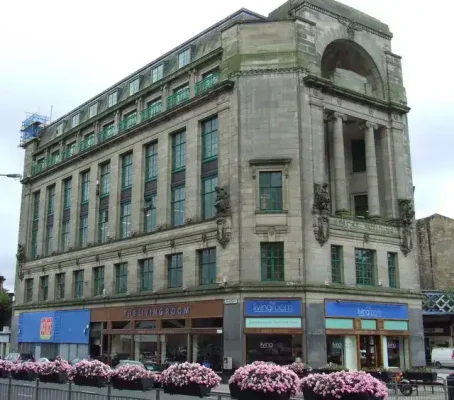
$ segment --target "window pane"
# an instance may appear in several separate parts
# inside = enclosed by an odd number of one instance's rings
[[[355,213],[355,217],[358,218],[367,218],[368,216],[368,196],[366,195],[356,195],[354,197]]]
[[[395,253],[389,253],[387,254],[388,258],[388,271],[389,283],[389,287],[394,288],[398,288],[399,286],[398,282],[397,265],[397,254]]]
[[[154,83],[162,79],[163,77],[163,66],[162,64],[152,70],[152,83]]]
[[[98,239],[100,243],[104,243],[107,242],[108,236],[108,210],[103,210],[99,212],[99,226]]]
[[[84,274],[83,270],[79,270],[81,271],[75,271],[74,274],[74,296],[75,298],[79,298],[83,296],[83,288],[84,278]]]
[[[48,187],[48,215],[53,215],[54,213],[55,195],[55,185]]]
[[[132,183],[132,153],[128,153],[130,154],[123,155],[122,158],[122,189],[131,187]]]
[[[172,194],[172,202],[171,206],[172,210],[172,224],[174,227],[184,225],[185,209],[185,186],[181,186],[173,189]]]
[[[217,275],[216,266],[216,248],[212,248],[210,249],[206,249],[201,251],[199,255],[199,263],[200,261],[199,270],[199,281],[200,285],[203,285],[216,283],[216,273]]]
[[[203,160],[209,159],[218,156],[218,121],[217,116],[213,118],[202,123],[202,148],[203,152],[202,157]]]
[[[101,166],[101,174],[100,191],[100,195],[102,196],[107,195],[109,194],[110,182],[110,163],[106,163]]]
[[[351,142],[352,158],[352,162],[353,172],[362,172],[366,171],[365,145],[365,141],[363,140],[354,140]]]
[[[127,263],[124,263],[116,265],[116,293],[118,294],[127,292]]]
[[[332,282],[334,283],[343,283],[343,265],[342,246],[331,246],[331,260]]]
[[[46,255],[50,255],[52,253],[53,249],[53,226],[48,226],[46,230]]]
[[[94,268],[94,280],[93,291],[95,296],[97,295],[101,295],[103,294],[104,286],[104,267],[96,267],[98,268]]]
[[[214,177],[208,178],[202,181],[202,210],[203,218],[206,219],[213,218],[216,214],[216,210],[214,206],[216,198],[216,193],[215,189],[218,185],[218,176]]]
[[[83,247],[87,246],[88,240],[88,216],[81,216],[80,221],[80,225],[79,230],[80,228],[79,237],[79,242],[81,247]]]
[[[275,211],[282,210],[282,172],[260,172],[259,176],[260,196],[260,209],[266,211]]]
[[[120,225],[121,223],[121,238],[123,239],[129,237],[131,232],[131,204],[130,202],[126,202],[121,204]]]
[[[265,281],[284,281],[284,243],[261,243],[261,256],[262,280]]]
[[[172,140],[172,164],[173,170],[181,169],[185,167],[185,139],[186,137],[185,132],[181,132],[173,135]]]
[[[180,253],[170,256],[168,259],[168,288],[182,287],[182,273],[183,263],[182,254]]]
[[[71,205],[71,200],[72,186],[72,182],[71,178],[64,180],[64,209],[70,209]]]
[[[142,261],[141,269],[140,274],[140,287],[142,291],[152,290],[153,288],[153,259],[147,259]]]
[[[374,251],[365,249],[355,249],[356,278],[356,283],[359,285],[375,285],[375,256]]]
[[[156,213],[156,194],[155,194],[150,197],[146,199],[145,200],[146,205],[144,210],[145,216],[145,230],[147,233],[152,232],[156,230],[156,220],[157,222]]]
[[[188,49],[178,54],[178,68],[181,68],[189,64],[190,62],[190,53],[191,55],[190,49]]]
[[[82,174],[81,185],[81,202],[84,203],[89,201],[89,171],[87,171]]]
[[[146,163],[146,176],[145,174],[146,180],[153,179],[157,177],[157,143],[154,143],[147,146],[146,149],[145,159]]]

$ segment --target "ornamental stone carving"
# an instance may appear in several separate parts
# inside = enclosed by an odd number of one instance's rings
[[[218,241],[224,249],[230,240],[231,231],[229,219],[222,217],[216,219],[217,230],[216,237]]]
[[[313,211],[322,214],[329,213],[329,209],[331,201],[329,194],[328,185],[327,183],[318,184],[320,183],[314,183],[314,198]]]
[[[17,270],[19,279],[22,280],[24,276],[23,269],[23,265],[26,261],[26,259],[25,246],[21,244],[18,244],[16,256],[17,264]]]
[[[404,227],[402,230],[401,246],[401,250],[406,257],[411,251],[413,247],[412,231],[409,227]]]
[[[413,207],[412,200],[408,199],[399,199],[398,201],[400,214],[400,218],[402,226],[407,227],[412,225],[415,214]]]
[[[218,187],[215,188],[216,193],[216,197],[215,201],[214,206],[216,210],[216,216],[220,217],[226,215],[230,211],[230,207],[229,196],[224,188],[218,186]]]
[[[328,216],[326,215],[314,215],[314,224],[313,222],[314,234],[316,239],[319,243],[322,247],[329,238],[330,232],[330,220]]]

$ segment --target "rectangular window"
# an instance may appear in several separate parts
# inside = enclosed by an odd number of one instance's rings
[[[51,226],[47,226],[46,231],[46,245],[45,243],[46,249],[46,255],[50,255],[52,253],[53,249],[53,225]]]
[[[76,154],[77,146],[76,141],[69,143],[66,146],[66,150],[63,154],[63,158],[65,159],[71,157]]]
[[[90,118],[94,117],[97,113],[98,105],[97,103],[94,104],[89,107],[89,118]]]
[[[186,138],[185,131],[177,133],[172,136],[172,170],[175,171],[185,168],[185,152]]]
[[[355,248],[355,256],[356,278],[356,284],[358,285],[371,286],[375,285],[375,252],[372,250]]]
[[[64,207],[65,210],[71,208],[71,202],[72,184],[72,180],[73,179],[69,178],[63,181],[64,188],[64,195],[63,199]]]
[[[70,221],[63,221],[62,224],[62,230],[61,237],[62,249],[63,251],[67,251],[69,249],[70,241]]]
[[[160,65],[152,69],[152,83],[154,83],[162,79],[163,79],[163,64]]]
[[[280,242],[275,242],[273,243],[261,243],[261,277],[262,281],[284,281],[284,243]]]
[[[203,161],[211,159],[216,158],[218,154],[218,120],[217,116],[203,122],[202,123],[202,159]]]
[[[130,237],[131,231],[131,202],[123,202],[125,203],[121,203],[120,218],[120,234],[121,239],[127,238]]]
[[[33,221],[35,221],[39,220],[39,214],[40,196],[40,191],[33,193]]]
[[[31,302],[33,299],[33,278],[25,279],[24,301],[26,303]]]
[[[183,265],[183,256],[182,252],[177,254],[174,254],[168,257],[168,288],[175,288],[182,287]]]
[[[80,217],[79,236],[79,243],[80,247],[86,247],[88,242],[88,215],[84,215]]]
[[[47,276],[42,276],[41,278],[40,276],[39,295],[39,301],[47,301],[48,299],[48,293],[49,277]]]
[[[145,199],[145,208],[144,213],[145,219],[144,223],[145,227],[145,232],[150,233],[150,232],[154,232],[156,229],[157,222],[156,209],[156,198],[157,198],[156,194],[153,194]]]
[[[74,289],[73,294],[74,298],[79,298],[83,297],[84,279],[84,271],[82,270],[77,270],[79,271],[74,271],[73,275]]]
[[[117,294],[126,293],[127,291],[127,263],[120,263],[122,264],[117,264],[115,267],[116,276],[115,285],[115,293]]]
[[[108,107],[111,107],[117,104],[117,92],[114,92],[108,95],[108,97],[107,104],[108,102]]]
[[[172,226],[176,227],[184,225],[185,209],[185,186],[180,186],[172,189],[172,202],[171,206],[172,212]]]
[[[51,167],[52,166],[60,162],[60,151],[58,150],[51,152],[49,163]]]
[[[122,189],[126,189],[132,186],[133,169],[132,166],[133,160],[132,153],[129,153],[122,156]]]
[[[364,194],[365,195],[355,195],[354,197],[355,217],[358,218],[364,218],[364,219],[368,217],[368,196]]]
[[[37,243],[38,235],[38,227],[36,226],[35,228],[35,225],[32,229],[31,242],[31,257],[34,258],[38,255]]]
[[[216,273],[217,275],[216,266],[216,248],[210,248],[208,249],[204,249],[199,252],[199,284],[202,285],[212,284],[216,283]]]
[[[52,215],[54,214],[55,196],[55,185],[53,185],[48,187],[48,216]]]
[[[95,296],[102,295],[104,290],[104,267],[97,267],[93,269],[93,295]]]
[[[90,179],[90,171],[86,171],[81,174],[81,203],[87,203],[89,200]]]
[[[33,194],[33,217],[31,237],[31,257],[34,258],[38,255],[38,234],[39,214],[40,196],[40,192],[38,191]]]
[[[142,291],[146,291],[153,290],[153,258],[148,258],[150,259],[145,259],[141,261],[140,272],[140,290]]]
[[[352,168],[353,172],[365,172],[366,170],[365,144],[365,140],[351,140],[352,162]]]
[[[60,273],[55,275],[55,299],[61,299],[65,298],[65,273]]]
[[[77,115],[72,116],[72,127],[74,127],[78,125],[79,125],[80,118],[80,114],[75,114]]]
[[[98,234],[98,239],[99,243],[106,243],[108,239],[108,211],[107,209],[105,210],[100,210],[99,213],[99,218],[98,229],[99,227]]]
[[[191,49],[189,48],[178,54],[178,68],[182,68],[189,64],[191,61]]]
[[[282,204],[282,172],[260,172],[259,177],[260,203],[260,210],[265,211],[279,211],[283,209]]]
[[[129,83],[129,96],[131,96],[135,94],[139,91],[139,78],[137,78]]]
[[[147,145],[145,151],[145,179],[147,180],[151,180],[156,178],[157,176],[157,171],[158,167],[157,162],[157,143],[154,143]]]
[[[215,189],[218,185],[218,176],[214,177],[210,177],[202,180],[202,213],[203,219],[207,219],[212,218],[216,215],[216,210],[214,206],[216,197],[216,193]]]
[[[343,282],[343,250],[342,246],[331,245],[331,264],[332,282],[342,284]]]
[[[388,267],[389,287],[394,288],[398,288],[399,286],[398,274],[397,261],[397,253],[387,253],[388,265]]]
[[[101,165],[101,170],[100,189],[100,193],[101,197],[109,195],[110,183],[110,164],[109,162]]]

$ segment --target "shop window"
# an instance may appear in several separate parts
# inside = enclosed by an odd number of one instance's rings
[[[388,271],[389,283],[389,287],[393,288],[397,288],[399,287],[398,280],[397,257],[397,253],[389,253],[387,254],[388,262]]]
[[[338,246],[332,245],[331,248],[331,266],[332,278],[332,282],[342,284],[343,282],[343,250],[342,246]]]
[[[161,361],[158,355],[158,335],[150,335],[135,335],[134,340],[136,347],[135,360],[138,356],[139,361],[143,363],[150,363],[161,364]],[[139,354],[137,354],[137,345],[138,347]],[[145,322],[154,322],[152,321],[142,321]]]
[[[188,335],[184,334],[172,334],[170,335],[165,335],[165,341],[160,349],[166,357],[162,357],[165,363],[173,363],[177,362],[179,363],[188,361]]]
[[[223,318],[201,318],[199,319],[192,319],[192,327],[195,328],[222,328],[223,326]]]
[[[353,172],[365,172],[366,170],[365,144],[365,140],[354,140],[351,142],[352,160],[352,168]]]
[[[193,335],[192,338],[193,354],[195,354],[197,359],[193,360],[198,363],[214,370],[215,371],[222,371],[223,347],[223,335]]]
[[[327,338],[327,362],[343,366],[344,364],[344,340],[343,336],[332,336],[328,335]]]
[[[162,328],[174,329],[178,329],[185,328],[186,324],[186,321],[183,319],[166,319],[162,321]]]
[[[58,349],[59,345],[54,343],[42,343],[41,346],[41,357],[47,358],[51,360],[54,360],[58,355]]]
[[[388,367],[402,368],[404,365],[404,337],[386,337],[387,351],[387,355]]]
[[[260,172],[259,177],[260,201],[260,211],[279,211],[283,209],[282,192],[282,172]]]
[[[355,256],[356,278],[356,284],[358,285],[371,286],[375,285],[375,251],[366,249],[361,249],[355,248]]]
[[[355,195],[354,198],[354,208],[355,218],[360,218],[364,219],[368,217],[368,196],[364,194],[365,195],[361,194],[362,195]]]
[[[261,243],[261,281],[284,281],[284,243],[280,242],[274,242],[272,243]]]
[[[129,321],[113,321],[112,324],[112,329],[132,329],[131,322]]]
[[[281,335],[246,335],[246,345],[247,363],[249,364],[255,361],[259,361],[272,362],[279,365],[287,365],[293,363],[297,358],[302,359],[302,335],[289,335],[283,334]]]

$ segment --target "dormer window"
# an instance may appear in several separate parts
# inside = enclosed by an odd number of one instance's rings
[[[58,137],[58,136],[62,135],[63,131],[64,124],[62,123],[60,124],[56,127],[56,132],[55,136]]]
[[[139,78],[136,78],[136,79],[130,82],[129,85],[129,95],[131,96],[135,94],[139,91]]]
[[[98,109],[98,103],[96,103],[89,106],[89,118],[91,118],[97,115]]]
[[[108,107],[109,108],[117,104],[118,98],[118,92],[116,91],[114,92],[109,94],[107,99],[107,103]]]
[[[178,67],[179,69],[184,67],[190,63],[191,61],[191,48],[189,48],[178,54]]]
[[[72,127],[74,127],[78,125],[79,125],[80,119],[80,115],[79,113],[75,115],[72,118]]]
[[[163,64],[160,65],[152,69],[152,83],[158,82],[159,80],[163,79]]]

